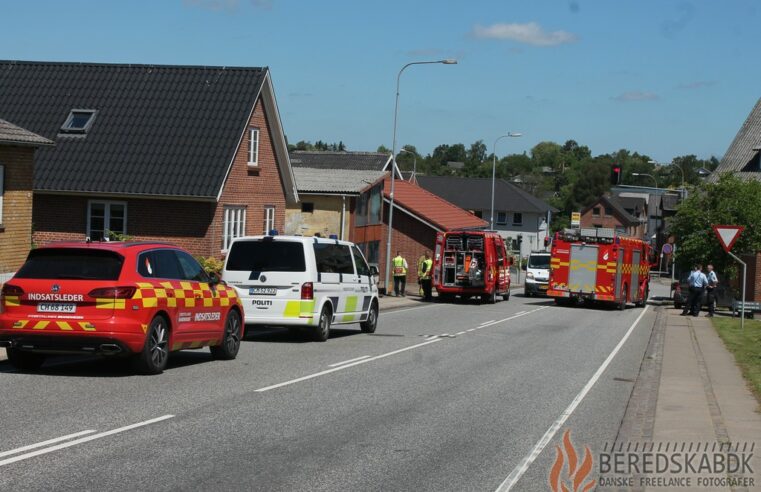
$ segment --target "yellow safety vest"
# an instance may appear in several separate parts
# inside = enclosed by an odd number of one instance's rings
[[[394,276],[401,276],[406,275],[407,271],[405,267],[405,262],[404,257],[398,256],[393,259],[394,271]]]
[[[423,266],[425,271],[423,273],[421,277],[422,279],[426,279],[430,278],[431,274],[433,261],[430,259],[428,259],[423,261]]]

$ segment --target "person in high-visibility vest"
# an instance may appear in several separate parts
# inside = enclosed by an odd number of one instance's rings
[[[422,266],[422,274],[420,278],[421,284],[424,294],[424,301],[432,301],[432,272],[433,262],[430,256],[430,252],[426,251],[424,260]]]
[[[406,296],[406,278],[408,267],[407,261],[401,256],[401,252],[397,251],[397,256],[392,260],[393,264],[394,288],[394,292],[396,296]]]
[[[425,255],[423,255],[418,258],[417,265],[417,281],[419,289],[418,290],[418,294],[420,297],[424,297],[424,293],[421,280],[422,278],[422,272],[423,264],[425,260]]]

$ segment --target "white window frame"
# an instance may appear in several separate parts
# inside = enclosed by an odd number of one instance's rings
[[[503,212],[498,211],[497,214],[496,224],[499,225],[506,225],[507,223],[507,212],[501,211]],[[500,215],[501,213],[504,218],[500,221]]]
[[[5,166],[0,163],[0,225],[4,224],[3,223],[3,211],[4,191],[4,170]]]
[[[104,236],[104,240],[107,239],[106,231],[117,232],[124,235],[127,235],[128,205],[126,201],[102,200],[88,200],[86,233],[87,237],[91,237],[91,213],[93,204],[104,204],[104,223],[103,228]],[[110,226],[111,206],[121,204],[124,208],[124,226],[123,231],[120,232],[111,230]]]
[[[259,147],[260,135],[260,129],[257,127],[249,127],[249,137],[248,160],[248,165],[254,167],[258,166]]]
[[[275,206],[264,206],[264,219],[263,223],[264,227],[263,235],[269,235],[271,230],[275,229]]]
[[[246,206],[226,205],[223,208],[223,225],[222,240],[223,238],[222,249],[223,252],[228,251],[231,244],[235,238],[245,236],[246,232]]]

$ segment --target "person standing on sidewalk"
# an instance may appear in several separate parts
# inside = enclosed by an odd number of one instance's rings
[[[424,301],[432,301],[432,270],[433,262],[430,257],[430,252],[426,251],[424,260],[422,264],[420,281],[424,294]]]
[[[708,281],[707,289],[708,317],[713,317],[715,312],[716,294],[715,296],[716,291],[715,290],[718,283],[718,279],[712,264],[707,264],[707,272],[706,276]]]
[[[681,315],[686,316],[690,314],[693,316],[698,316],[702,302],[702,297],[708,282],[706,275],[702,271],[702,265],[696,264],[693,271],[688,278],[687,282],[689,287],[689,295],[688,300]]]
[[[406,259],[401,256],[401,252],[397,250],[397,255],[393,260],[394,291],[396,297],[406,296],[406,278],[408,267]]]

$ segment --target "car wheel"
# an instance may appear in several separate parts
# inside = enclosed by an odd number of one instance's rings
[[[496,304],[497,300],[496,287],[495,288],[487,297],[487,300],[489,304]]]
[[[649,297],[649,287],[646,286],[644,291],[643,298],[639,301],[636,304],[637,307],[644,307],[646,304]]]
[[[374,300],[368,313],[366,321],[360,323],[360,328],[363,333],[374,333],[376,330],[378,319],[378,305]]]
[[[33,371],[39,369],[43,364],[45,360],[45,355],[35,353],[22,351],[11,348],[6,348],[8,360],[14,368],[20,371]]]
[[[511,292],[509,288],[508,289],[504,295],[503,294],[503,298],[506,302],[507,301],[510,299]]]
[[[616,306],[617,309],[622,311],[626,309],[626,294],[624,293],[628,292],[628,285],[624,284],[622,293],[623,292],[621,301],[618,302]]]
[[[147,331],[146,341],[142,350],[135,358],[136,369],[141,373],[150,375],[159,374],[166,368],[169,354],[168,340],[169,336],[169,330],[168,321],[160,315],[153,318]]]
[[[314,340],[320,342],[324,342],[328,340],[330,334],[330,330],[332,315],[331,310],[326,304],[323,308],[320,314],[317,328],[314,332]]]
[[[210,347],[210,352],[215,359],[224,360],[231,360],[236,358],[241,344],[241,317],[237,311],[233,310],[228,313],[225,323],[223,339],[220,345]]]

